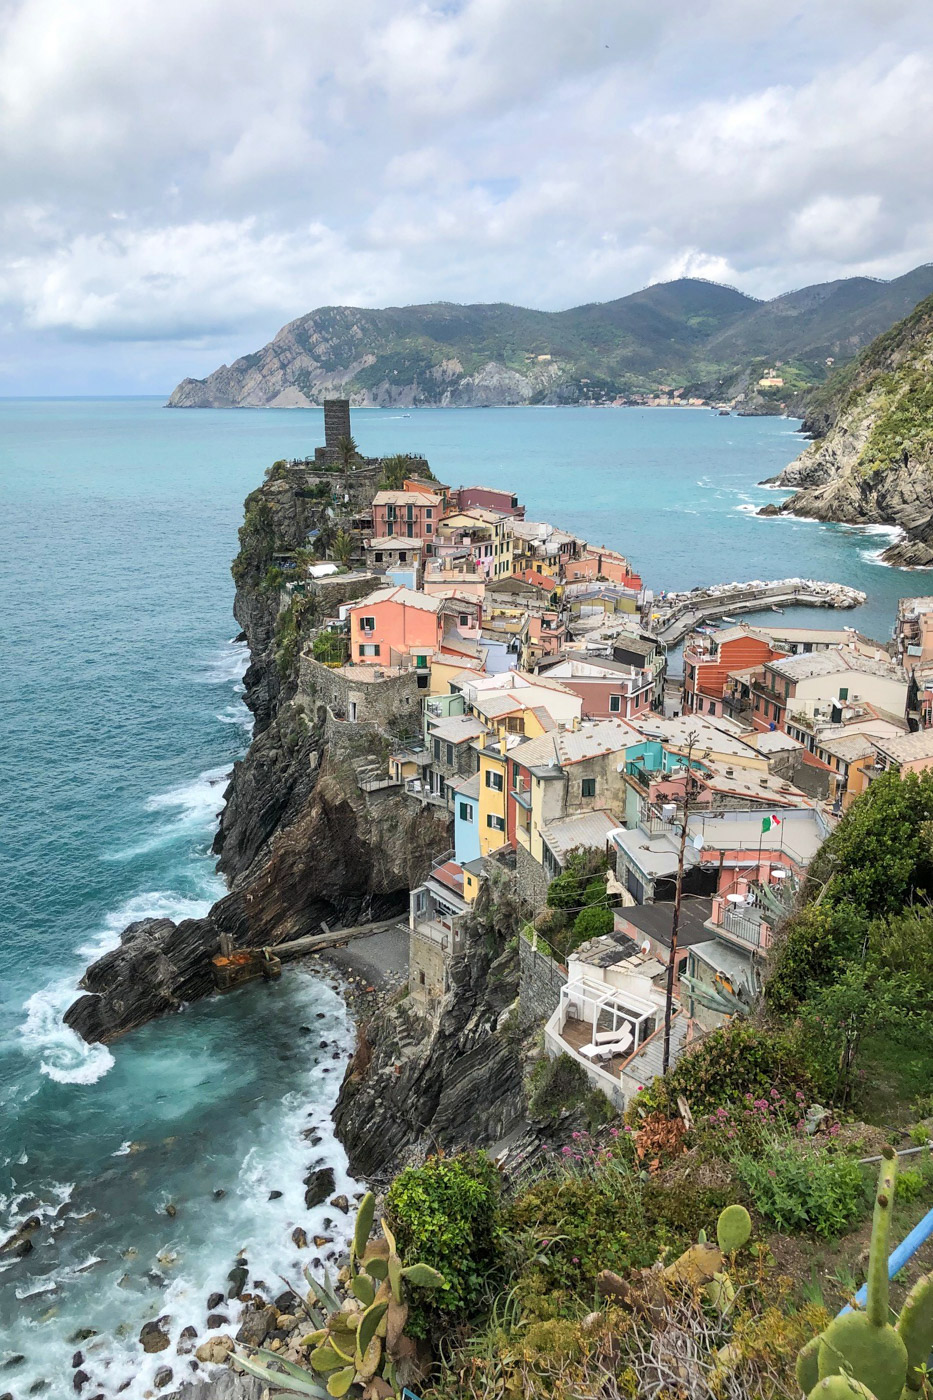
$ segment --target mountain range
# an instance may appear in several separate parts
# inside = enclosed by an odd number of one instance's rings
[[[823,383],[833,366],[849,360],[933,292],[933,265],[927,264],[891,281],[854,277],[812,286],[763,301],[714,282],[687,278],[655,285],[613,301],[548,313],[503,303],[468,305],[442,303],[376,310],[351,307],[323,307],[286,324],[265,347],[218,369],[202,380],[184,379],[171,394],[170,407],[303,407],[321,403],[325,397],[344,396],[357,406],[477,405],[607,402],[655,394],[678,387],[684,395],[736,402],[748,412],[781,412],[794,407],[802,394]],[[770,377],[784,382],[759,388],[758,380]]]

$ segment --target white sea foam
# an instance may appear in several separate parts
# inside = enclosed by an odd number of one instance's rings
[[[110,1154],[114,1158],[125,1156],[130,1154],[132,1147],[132,1140],[125,1140],[117,1150]]]
[[[169,819],[160,824],[149,836],[129,846],[110,853],[103,858],[112,861],[127,861],[156,850],[181,838],[189,839],[200,832],[206,837],[214,829],[218,815],[223,806],[223,798],[231,771],[227,764],[201,772],[196,778],[147,799],[145,806],[148,812],[167,814]]]
[[[246,643],[230,642],[206,662],[203,669],[194,677],[198,683],[213,685],[227,684],[231,682],[241,682],[249,663],[249,651]]]
[[[88,1045],[62,1021],[63,1014],[77,997],[74,979],[64,978],[36,991],[25,1003],[26,1021],[19,1030],[25,1052],[39,1056],[39,1072],[57,1083],[92,1084],[105,1075],[115,1062],[111,1053],[103,1044]]]

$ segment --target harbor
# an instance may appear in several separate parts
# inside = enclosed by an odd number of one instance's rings
[[[847,585],[796,578],[782,580],[719,584],[684,592],[662,594],[658,597],[646,596],[642,614],[643,625],[666,647],[675,646],[698,627],[720,619],[731,620],[734,614],[797,606],[850,610],[866,603],[866,593]]]

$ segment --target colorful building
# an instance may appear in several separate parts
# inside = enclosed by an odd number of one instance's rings
[[[437,527],[443,513],[443,501],[441,495],[423,490],[382,490],[374,496],[372,505],[373,515],[372,537],[376,539],[401,538],[424,541],[427,552],[432,552]]]
[[[738,672],[784,655],[775,649],[769,634],[746,626],[736,626],[711,634],[693,632],[687,639],[683,654],[684,675],[683,694],[684,713],[704,713],[715,716],[724,714],[724,695],[730,688],[730,673]]]

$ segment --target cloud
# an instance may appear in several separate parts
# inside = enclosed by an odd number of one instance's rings
[[[134,384],[144,381],[148,353],[153,388],[262,344],[282,323],[322,303],[377,304],[433,300],[510,300],[549,308],[622,295],[650,281],[685,275],[714,277],[759,295],[853,273],[894,275],[931,256],[933,196],[927,155],[933,130],[933,8],[921,0],[814,0],[804,9],[749,6],[745,0],[468,0],[249,0],[0,0],[0,361],[21,368],[23,386],[49,388],[42,361],[60,368],[77,337],[103,388],[119,386],[131,342]]]

